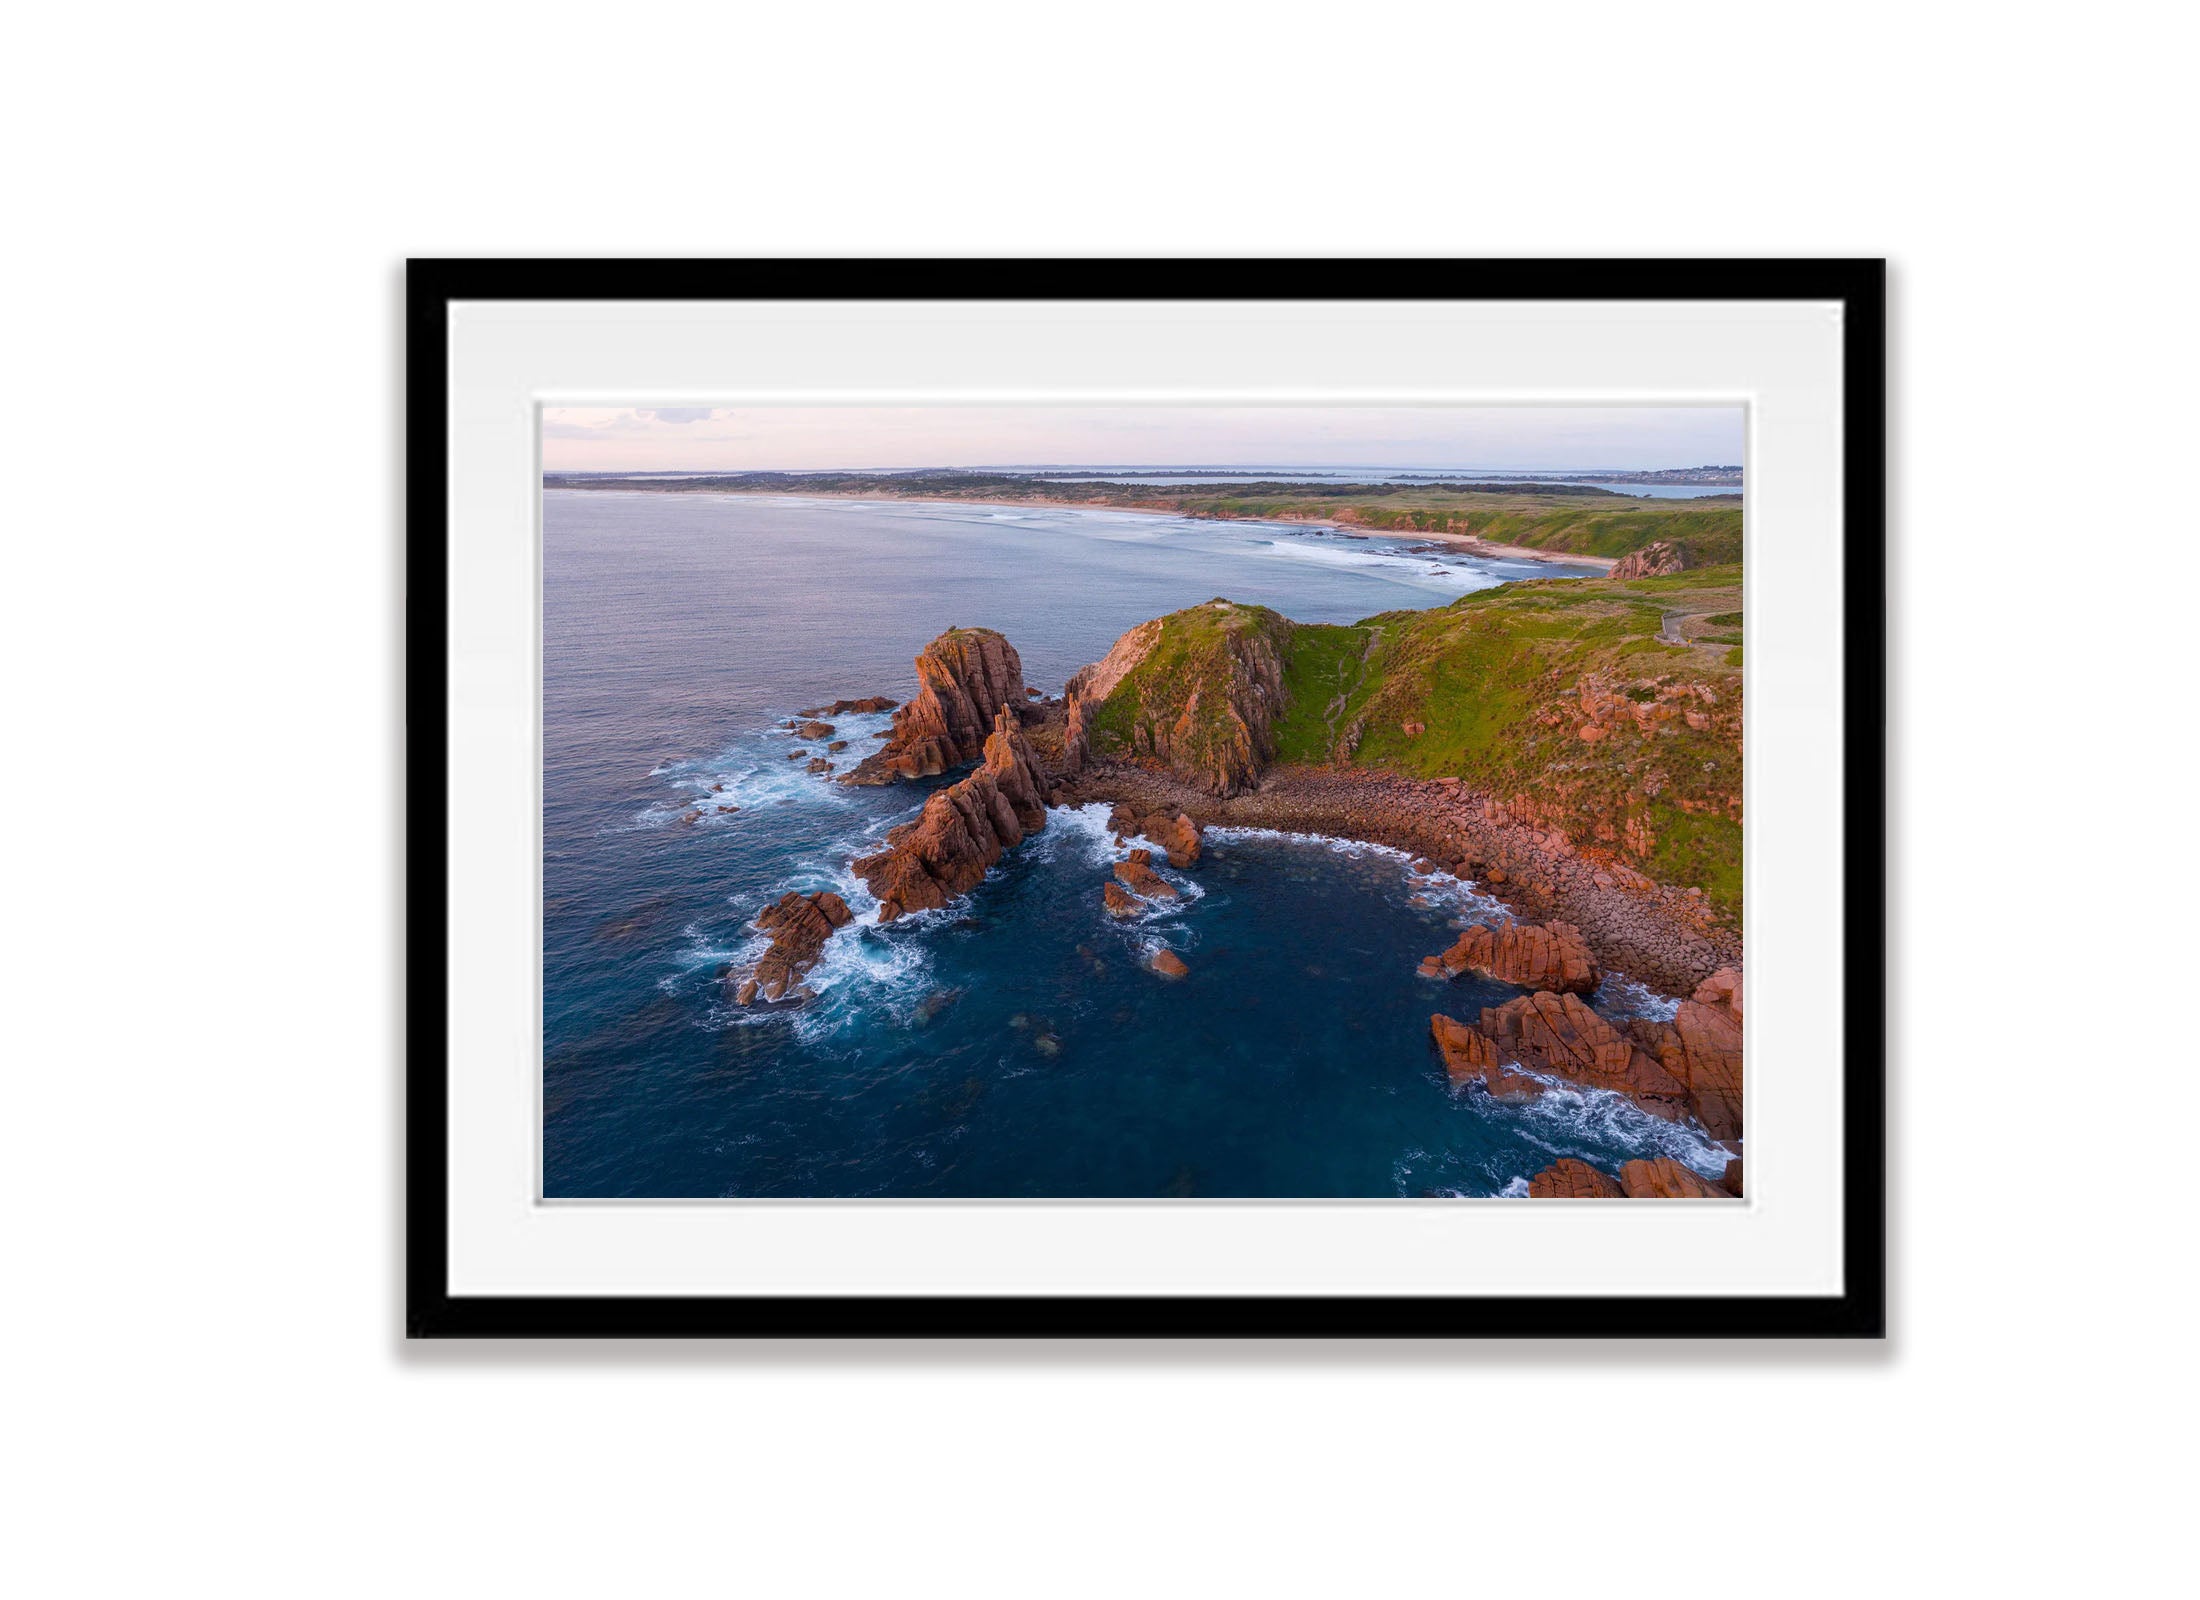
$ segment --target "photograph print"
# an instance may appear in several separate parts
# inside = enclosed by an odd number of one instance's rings
[[[1744,408],[1736,404],[542,406],[542,1193],[545,1199],[1727,1200],[1743,1196]]]

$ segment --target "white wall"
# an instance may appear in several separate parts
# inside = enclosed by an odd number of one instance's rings
[[[1507,7],[1068,8],[388,7],[51,8],[11,24],[6,332],[9,1013],[6,1565],[21,1593],[502,1591],[506,1593],[1490,1593],[1678,1586],[1757,1593],[2121,1587],[2163,1552],[2192,1413],[2176,1299],[2189,1178],[2190,790],[2168,782],[2191,743],[2193,337],[2189,265],[2168,252],[2190,212],[2189,23],[2162,8],[2102,3],[2041,26],[1917,4]],[[1245,253],[1882,253],[1894,257],[1899,806],[1894,1341],[1880,1349],[403,1349],[394,1336],[396,309],[406,253]]]

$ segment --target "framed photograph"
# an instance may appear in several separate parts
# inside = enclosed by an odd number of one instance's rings
[[[473,261],[408,267],[408,1329],[414,1336],[1880,1336],[1884,1329],[1883,835],[1884,271],[1881,261]]]

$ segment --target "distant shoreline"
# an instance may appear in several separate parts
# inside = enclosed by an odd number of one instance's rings
[[[1178,520],[1268,523],[1323,528],[1349,539],[1377,538],[1441,542],[1474,556],[1583,567],[1600,572],[1609,571],[1618,558],[1552,551],[1489,542],[1469,535],[1437,531],[1362,530],[1330,518],[1283,515],[1242,516],[1213,512],[1192,513],[1149,504],[1116,504],[1038,496],[1009,500],[989,500],[949,496],[897,495],[866,491],[820,489],[804,493],[775,490],[702,489],[665,491],[636,488],[630,480],[596,486],[573,483],[548,484],[544,487],[583,492],[679,493],[741,498],[807,500],[832,499],[866,502],[929,504],[1013,510],[1035,507],[1162,517]]]

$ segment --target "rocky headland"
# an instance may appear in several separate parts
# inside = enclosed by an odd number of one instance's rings
[[[1638,577],[1512,584],[1430,612],[1389,613],[1349,627],[1304,624],[1223,598],[1138,625],[1051,700],[1026,684],[1015,647],[989,628],[951,628],[917,655],[918,694],[897,708],[883,747],[840,781],[874,785],[934,777],[977,763],[853,866],[888,920],[948,905],[1044,823],[1049,805],[1108,802],[1112,834],[1128,848],[1099,889],[1107,913],[1132,917],[1178,895],[1154,863],[1185,871],[1201,859],[1203,827],[1251,827],[1383,843],[1500,897],[1517,920],[1472,928],[1420,966],[1434,980],[1475,972],[1524,992],[1471,1018],[1431,1017],[1431,1040],[1450,1075],[1506,1104],[1533,1100],[1555,1082],[1620,1093],[1657,1117],[1697,1122],[1716,1141],[1739,1141],[1742,1128],[1739,646],[1705,629],[1739,626],[1739,569],[1692,570],[1686,551],[1646,548]],[[848,909],[791,894],[768,911],[774,946],[735,992],[745,1001],[788,997]],[[1691,1196],[1726,1193],[1670,1161],[1632,1164],[1617,1177],[1562,1163],[1531,1182],[1531,1194]],[[1610,970],[1682,998],[1669,1021],[1606,1018],[1587,1001]],[[790,731],[814,740],[837,731],[822,718],[891,704],[878,697],[813,707]],[[1184,977],[1182,958],[1161,949],[1148,962],[1161,976]]]

